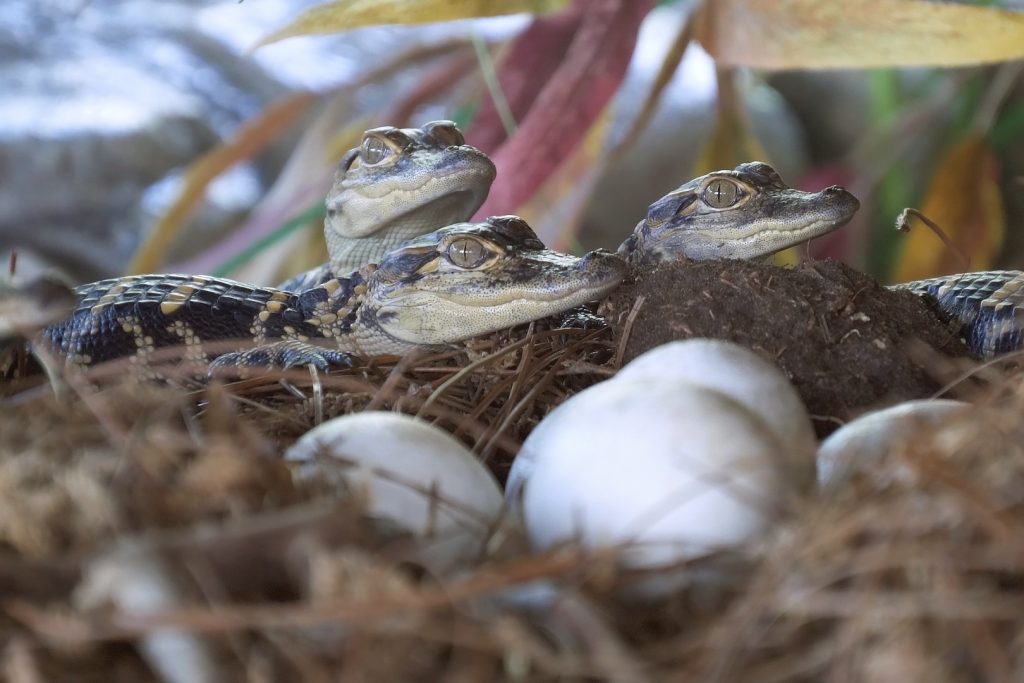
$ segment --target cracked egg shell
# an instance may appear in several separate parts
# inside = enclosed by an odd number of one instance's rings
[[[356,489],[366,495],[368,513],[393,520],[424,540],[426,551],[424,564],[433,570],[444,572],[479,552],[502,508],[503,500],[499,485],[491,473],[472,452],[448,433],[419,419],[398,413],[370,411],[334,418],[307,432],[286,452],[287,459],[305,464],[299,471],[305,475],[318,470],[337,480],[341,491],[348,493]]]
[[[518,457],[527,457],[532,466],[522,482],[520,506],[528,537],[535,548],[540,550],[575,541],[590,549],[613,546],[622,549],[621,562],[626,569],[655,569],[739,546],[763,533],[786,507],[791,490],[785,471],[786,455],[768,427],[740,403],[719,392],[678,380],[655,381],[606,381],[578,393],[550,414],[526,440]],[[657,595],[676,587],[675,578],[644,587],[645,594]]]

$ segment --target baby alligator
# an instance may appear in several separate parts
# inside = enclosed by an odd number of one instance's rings
[[[407,242],[375,265],[369,264],[344,277],[333,278],[299,293],[251,286],[230,280],[188,275],[131,276],[106,280],[77,288],[79,304],[69,319],[45,329],[42,336],[74,363],[84,366],[127,355],[144,375],[157,348],[184,345],[186,359],[203,364],[215,358],[212,368],[231,365],[328,365],[348,362],[348,354],[367,356],[404,353],[414,348],[443,345],[552,315],[603,296],[619,284],[628,271],[625,262],[610,252],[596,251],[579,258],[547,250],[527,224],[516,216],[501,216],[479,223],[458,223]],[[251,340],[255,348],[218,354],[203,343],[237,339]]]
[[[326,365],[346,362],[348,354],[371,356],[445,344],[566,311],[574,306],[600,298],[620,282],[630,266],[683,256],[696,258],[764,256],[840,226],[854,214],[858,201],[840,187],[809,194],[788,188],[768,164],[754,163],[697,178],[654,204],[619,251],[619,257],[602,251],[578,259],[546,250],[526,223],[516,217],[499,217],[480,224],[457,224],[411,240],[387,255],[377,266],[366,265],[343,277],[331,276],[333,266],[294,290],[254,287],[228,280],[186,275],[153,275],[111,279],[78,288],[79,305],[69,320],[45,329],[44,336],[75,364],[88,365],[127,355],[142,369],[159,347],[185,345],[187,358],[201,364],[216,358],[214,368],[225,365]],[[209,342],[246,339],[254,349],[214,353]]]
[[[377,263],[389,252],[406,241],[445,226],[468,220],[484,201],[495,176],[495,168],[488,156],[466,143],[458,128],[451,121],[432,121],[419,128],[400,129],[388,126],[371,129],[365,132],[360,146],[347,152],[341,160],[333,185],[327,196],[324,229],[330,262],[283,282],[278,289],[298,292],[354,270],[368,263]]]
[[[617,250],[633,267],[683,259],[702,260],[719,258],[750,259],[767,256],[832,231],[848,222],[859,208],[859,201],[849,192],[839,186],[831,186],[819,192],[804,192],[788,187],[772,167],[762,161],[740,164],[731,171],[716,171],[690,181],[652,204],[645,217]]]
[[[668,260],[720,258],[757,258],[832,231],[852,218],[860,204],[851,194],[836,186],[812,194],[789,189],[770,165],[758,162],[742,164],[732,171],[715,172],[689,182],[651,205],[647,215],[618,250],[634,266]],[[891,286],[934,298],[940,309],[960,323],[962,335],[970,351],[984,358],[1024,348],[1024,271],[989,271],[940,277]]]

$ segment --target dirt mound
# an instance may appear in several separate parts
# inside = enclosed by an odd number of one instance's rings
[[[628,334],[623,354],[623,363],[658,345],[677,339],[708,337],[733,341],[754,350],[783,369],[797,388],[822,434],[871,406],[932,395],[942,387],[932,371],[921,359],[920,346],[913,348],[907,343],[915,340],[945,356],[964,357],[971,355],[957,335],[957,328],[927,301],[908,292],[887,289],[868,276],[836,261],[806,263],[794,269],[743,261],[710,261],[695,263],[662,264],[639,273],[635,280],[612,293],[602,310],[615,329],[617,340]]]

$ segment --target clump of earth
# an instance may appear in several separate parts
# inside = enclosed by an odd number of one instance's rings
[[[638,272],[635,279],[611,294],[602,308],[619,340],[626,334],[623,364],[650,349],[673,340],[700,337],[724,339],[746,346],[781,367],[798,390],[822,435],[864,410],[899,401],[933,396],[942,386],[920,352],[921,343],[950,358],[971,356],[958,333],[958,325],[940,312],[933,302],[906,291],[887,289],[869,276],[835,261],[809,262],[792,269],[748,261],[711,261],[664,264]]]

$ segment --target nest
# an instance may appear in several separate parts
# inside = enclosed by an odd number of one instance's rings
[[[406,561],[417,541],[392,521],[370,518],[357,500],[339,499],[325,480],[293,477],[280,451],[319,420],[359,410],[400,410],[430,420],[465,441],[500,477],[532,426],[570,395],[613,374],[641,322],[642,304],[626,311],[613,331],[531,326],[490,336],[445,352],[391,359],[315,376],[304,370],[200,387],[117,381],[118,367],[67,380],[70,400],[56,398],[46,389],[22,390],[4,404],[0,467],[0,667],[11,681],[375,680],[620,681],[1021,680],[1024,674],[1024,470],[1024,376],[975,367],[969,387],[978,407],[969,414],[888,454],[877,469],[892,476],[860,476],[826,497],[807,496],[772,532],[742,548],[742,580],[716,592],[697,586],[653,604],[626,601],[619,589],[628,578],[616,572],[614,552],[589,554],[572,547],[535,555],[511,530],[499,529],[475,568],[442,582]]]

